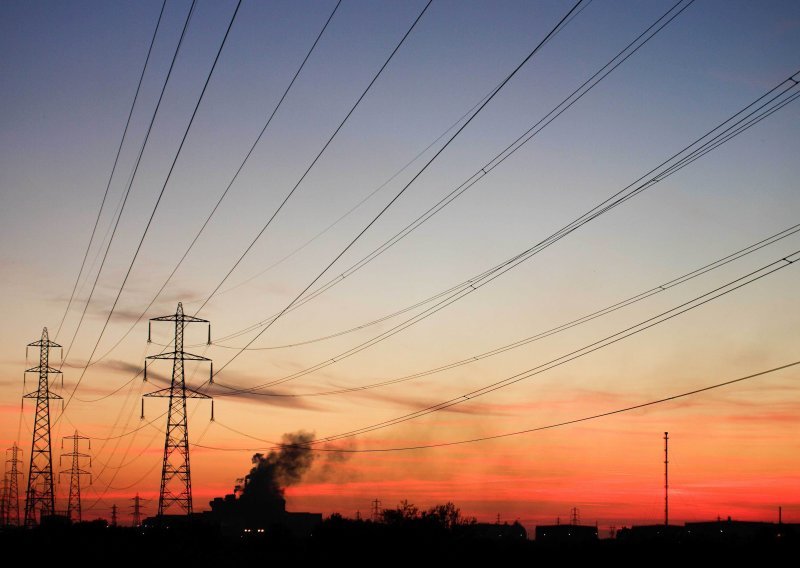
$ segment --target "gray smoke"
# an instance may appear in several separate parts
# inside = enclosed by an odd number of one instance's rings
[[[308,446],[315,438],[313,433],[299,431],[295,433],[288,433],[283,435],[281,448],[266,455],[259,453],[254,454],[252,458],[253,466],[246,478],[241,498],[255,502],[267,502],[282,498],[286,487],[290,486],[300,481],[303,475],[311,466],[316,456]]]

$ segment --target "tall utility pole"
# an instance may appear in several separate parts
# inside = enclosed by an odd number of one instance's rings
[[[372,501],[372,520],[375,522],[380,522],[381,518],[381,501],[376,498],[376,499]]]
[[[27,527],[37,524],[36,513],[39,509],[43,514],[54,515],[55,511],[50,434],[50,423],[49,400],[62,398],[58,395],[51,393],[49,387],[49,374],[60,374],[62,371],[49,367],[49,349],[62,347],[48,339],[48,328],[44,327],[40,341],[30,343],[27,347],[39,347],[39,365],[25,371],[25,373],[38,373],[38,389],[34,392],[25,394],[23,398],[36,399],[36,409],[31,448],[24,523]]]
[[[192,512],[191,475],[189,455],[186,398],[210,399],[212,397],[186,387],[184,361],[212,361],[207,358],[183,351],[184,327],[187,323],[209,323],[208,334],[210,344],[210,324],[207,320],[185,315],[183,311],[182,303],[178,303],[176,314],[154,318],[149,321],[175,321],[174,343],[175,351],[146,357],[150,360],[163,359],[173,360],[173,371],[170,387],[158,390],[144,395],[146,397],[168,397],[169,402],[158,509],[158,516],[163,515],[170,506],[177,505],[189,516]],[[213,364],[212,364],[209,382],[213,382]],[[213,399],[211,417],[213,421]],[[150,330],[148,330],[148,342],[150,339]],[[145,377],[147,364],[145,361]]]
[[[133,518],[133,527],[137,527],[141,526],[141,516],[142,502],[146,500],[141,498],[137,492],[136,496],[131,499],[134,503],[130,506],[133,510],[132,516]]]
[[[665,526],[669,526],[669,510],[668,487],[669,487],[668,480],[668,462],[669,464],[668,455],[668,432],[664,432],[664,454],[665,476],[665,513],[664,522]]]
[[[6,467],[4,479],[3,493],[4,497],[3,502],[4,506],[0,524],[7,526],[11,525],[15,526],[19,526],[20,522],[19,497],[19,487],[18,478],[23,474],[19,471],[19,467],[22,463],[19,457],[22,451],[15,442],[6,452],[11,452],[11,458],[6,460]]]
[[[116,504],[113,504],[111,510],[111,526],[116,527],[117,525],[117,510],[118,508]]]
[[[71,465],[70,469],[61,471],[59,475],[70,474],[70,485],[67,510],[67,516],[71,521],[82,522],[80,479],[82,475],[89,475],[91,485],[91,472],[81,469],[80,464],[81,458],[88,458],[90,468],[91,466],[91,455],[79,453],[79,444],[81,440],[87,440],[89,444],[89,450],[91,450],[91,443],[89,438],[84,436],[80,436],[76,430],[73,436],[63,437],[62,442],[62,450],[64,440],[72,440],[72,452],[61,455],[60,459],[67,457],[71,458]]]

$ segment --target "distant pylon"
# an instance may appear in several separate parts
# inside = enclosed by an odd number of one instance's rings
[[[571,519],[570,521],[571,525],[579,525],[580,523],[580,519],[579,510],[576,506],[571,509]]]
[[[372,502],[372,520],[375,522],[379,522],[381,519],[381,501],[376,498]]]
[[[67,457],[71,458],[71,467],[67,470],[62,470],[59,475],[70,474],[70,485],[67,509],[66,515],[71,521],[82,522],[81,495],[81,486],[80,479],[82,475],[89,475],[91,485],[91,472],[81,469],[80,464],[80,458],[89,458],[89,465],[91,468],[91,455],[79,453],[79,444],[81,440],[87,440],[89,443],[89,450],[91,450],[91,442],[89,438],[84,436],[80,436],[77,431],[71,436],[63,437],[62,442],[62,450],[63,448],[63,440],[72,440],[72,452],[60,455],[60,459]]]
[[[665,526],[669,526],[669,509],[668,486],[669,488],[668,479],[668,466],[669,462],[668,457],[668,432],[664,432],[664,449],[665,481],[665,515],[664,522]]]
[[[37,510],[48,515],[54,515],[55,511],[50,434],[50,423],[49,400],[62,398],[58,395],[51,393],[49,387],[49,375],[62,372],[49,366],[49,350],[60,345],[49,340],[47,329],[44,327],[40,341],[30,343],[27,347],[39,347],[39,365],[24,372],[38,372],[38,389],[34,392],[25,394],[23,398],[36,399],[36,409],[32,440],[24,522],[27,527],[37,524],[36,514]],[[38,490],[37,485],[41,486]]]
[[[23,462],[18,458],[22,451],[15,442],[12,446],[5,451],[11,452],[11,458],[6,460],[6,465],[3,488],[3,509],[0,524],[7,526],[19,526],[20,522],[19,497],[19,486],[18,479],[22,474],[19,470],[19,465]]]
[[[187,398],[209,399],[212,397],[185,387],[184,361],[212,361],[204,357],[184,352],[183,347],[184,326],[188,323],[209,323],[208,334],[210,344],[210,324],[207,320],[185,315],[183,311],[182,303],[178,303],[176,314],[154,318],[149,321],[175,321],[174,351],[146,357],[148,360],[163,359],[173,360],[173,371],[170,387],[158,390],[144,395],[146,397],[169,397],[169,402],[158,509],[158,515],[163,515],[170,506],[177,505],[189,516],[192,512],[191,473],[190,468],[186,403]],[[209,382],[213,382],[213,364],[212,362]],[[213,400],[210,419],[214,420]],[[148,330],[148,341],[150,341],[150,330]],[[145,381],[147,364],[145,360]],[[142,403],[142,417],[144,408]]]
[[[132,514],[133,520],[133,526],[137,527],[141,526],[141,518],[142,502],[147,500],[141,498],[137,492],[136,496],[131,499],[134,503],[130,506],[133,510]]]
[[[113,504],[111,510],[111,526],[117,527],[117,510],[118,508],[116,504]]]

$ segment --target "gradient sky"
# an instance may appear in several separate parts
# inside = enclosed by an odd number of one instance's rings
[[[800,3],[789,1],[758,2],[698,0],[647,45],[504,164],[389,252],[322,296],[279,320],[252,347],[277,347],[333,334],[412,305],[523,251],[626,185],[800,69]],[[388,507],[405,498],[424,508],[450,499],[481,521],[521,519],[528,527],[564,517],[577,505],[584,521],[605,527],[660,521],[663,513],[663,431],[671,432],[671,519],[678,522],[716,517],[773,520],[782,504],[786,521],[800,522],[800,392],[797,368],[657,407],[544,432],[449,448],[319,458],[303,483],[287,490],[289,509],[356,514],[377,497]],[[54,337],[72,290],[113,162],[161,2],[5,2],[0,5],[0,344],[0,444],[19,442],[29,460],[32,403],[19,415],[25,348],[47,326]],[[433,317],[358,355],[275,388],[274,392],[299,394],[366,384],[430,369],[527,337],[651,288],[800,222],[799,104],[795,102],[707,156]],[[435,2],[279,216],[200,316],[211,320],[214,337],[221,338],[281,311],[412,177],[441,141],[328,233],[282,263],[275,265],[393,176],[496,86],[570,9],[571,1]],[[796,360],[799,323],[796,265],[655,328],[541,375],[445,411],[338,443],[335,447],[366,449],[443,442],[502,433],[594,414],[765,370]],[[104,356],[123,336],[177,262],[239,165],[334,6],[334,2],[259,2],[244,0],[146,240],[97,353]],[[368,2],[344,0],[274,121],[210,225],[147,317],[173,313],[178,300],[193,314],[283,199],[424,6],[424,2]],[[208,403],[191,403],[190,440],[219,449],[191,449],[195,509],[229,490],[248,469],[252,448],[270,447],[227,428],[269,441],[302,429],[323,437],[392,418],[520,372],[600,339],[800,249],[798,234],[736,262],[604,318],[493,358],[404,383],[337,397],[218,397],[215,423],[208,423]],[[336,276],[452,190],[563,99],[674,3],[594,0],[540,51],[322,280]],[[142,322],[85,375],[66,413],[54,412],[53,445],[76,428],[93,439],[95,484],[85,492],[84,516],[107,516],[113,502],[126,507],[134,493],[157,499],[164,420],[120,438],[139,426],[140,395],[156,387],[132,378],[158,346],[146,344],[147,324]],[[108,315],[236,3],[200,1],[194,14],[94,297],[64,367],[64,395],[71,393]],[[168,0],[162,23],[79,292],[57,341],[69,346],[97,270],[96,258],[129,177],[190,2]],[[392,327],[397,318],[362,330],[297,347],[244,352],[217,377],[222,384],[246,386],[264,383],[324,361]],[[208,347],[193,347],[222,367],[252,333]],[[151,421],[167,409],[165,400],[149,399],[145,413]],[[189,367],[189,385],[201,385],[208,371]],[[204,343],[204,328],[188,328],[188,343]],[[169,327],[153,326],[154,341],[169,340]]]

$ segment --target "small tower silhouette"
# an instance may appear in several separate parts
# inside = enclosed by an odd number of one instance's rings
[[[91,449],[91,443],[89,438],[78,434],[77,429],[72,436],[63,437],[62,442],[62,449],[64,440],[72,440],[72,452],[61,455],[61,460],[65,457],[71,458],[71,467],[67,470],[62,470],[58,475],[69,474],[70,478],[70,484],[68,502],[66,514],[71,521],[78,522],[82,522],[81,493],[81,485],[80,480],[82,475],[89,475],[91,485],[91,472],[81,469],[80,464],[81,458],[88,458],[90,468],[91,466],[91,455],[79,453],[79,444],[81,440],[85,440],[89,442],[89,449]]]
[[[133,527],[137,527],[141,526],[142,503],[147,500],[141,498],[137,492],[136,497],[132,498],[133,504],[131,507],[133,510],[132,514],[133,522]]]
[[[5,461],[6,468],[3,483],[3,509],[0,518],[0,525],[9,526],[19,526],[20,522],[19,493],[19,477],[23,474],[19,471],[19,467],[22,463],[19,457],[22,451],[15,442],[6,452],[11,452],[11,457]]]
[[[665,498],[664,522],[665,526],[669,526],[669,499],[668,490],[669,486],[668,481],[668,466],[669,462],[668,457],[668,443],[669,439],[668,432],[664,432],[664,455],[665,477],[665,486],[664,484],[665,495],[664,500]]]

